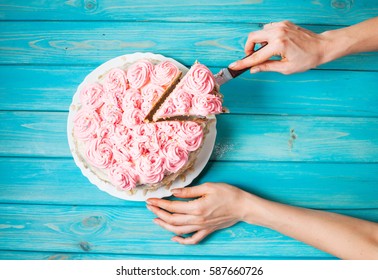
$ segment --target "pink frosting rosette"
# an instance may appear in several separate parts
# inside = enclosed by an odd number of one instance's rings
[[[105,138],[101,139],[102,138],[96,138],[91,140],[87,148],[87,151],[86,155],[89,162],[96,167],[101,168],[105,168],[109,167],[112,162],[113,158],[113,156],[112,147],[110,142],[109,139]]]
[[[148,113],[149,113],[152,107],[152,101],[147,101],[145,100],[142,102],[141,109],[145,117]]]
[[[143,101],[148,101],[155,102],[164,92],[164,88],[158,85],[152,84],[148,84],[142,88],[141,95]]]
[[[141,142],[146,142],[152,140],[150,139],[156,135],[156,127],[154,123],[144,123],[134,128],[133,133],[135,140]]]
[[[143,183],[156,183],[162,180],[164,176],[164,161],[162,157],[158,154],[156,153],[151,153],[147,156],[140,157],[136,165],[136,170],[138,173]]]
[[[125,110],[134,108],[136,109],[140,109],[141,107],[142,100],[141,99],[141,94],[139,90],[133,88],[129,88],[125,93],[122,104],[122,109]]]
[[[193,97],[192,102],[192,109],[194,114],[206,116],[212,114],[217,114],[222,112],[222,103],[221,98],[215,95],[209,94],[207,95],[197,95]]]
[[[181,88],[182,89],[178,89],[172,96],[172,102],[176,109],[178,114],[184,114],[188,113],[190,108],[191,108],[192,96],[192,95]]]
[[[143,121],[145,116],[142,111],[143,110],[137,109],[129,109],[125,111],[124,110],[122,117],[122,122],[125,126],[130,127],[137,126],[135,125],[140,125]]]
[[[177,111],[175,106],[171,97],[165,101],[165,102],[157,111],[154,117],[157,118],[166,117],[174,115]]]
[[[135,188],[138,180],[138,177],[136,173],[129,164],[114,164],[109,170],[108,174],[109,178],[113,185],[122,190],[131,190]]]
[[[127,147],[129,148],[129,153],[134,161],[139,159],[143,154],[143,156],[147,155],[148,151],[146,147],[145,146],[144,142],[140,142],[134,141],[130,143],[131,144]]]
[[[166,121],[164,122],[157,122],[156,124],[157,128],[157,132],[158,138],[162,138],[158,135],[161,135],[162,137],[166,137],[170,139],[173,139],[177,137],[177,131],[181,130],[180,129],[180,122],[176,121]]]
[[[181,125],[181,129],[176,133],[180,136],[179,140],[181,144],[186,149],[189,151],[194,151],[198,149],[202,143],[203,137],[203,131],[202,126],[201,126],[195,122],[190,121],[188,122],[183,122]]]
[[[96,109],[100,107],[104,103],[103,98],[104,91],[102,85],[98,83],[94,83],[84,87],[81,91],[79,97],[81,105],[92,109]]]
[[[185,77],[184,83],[183,86],[188,92],[192,92],[200,94],[207,94],[214,90],[215,81],[213,75],[207,67],[201,64],[196,64],[191,67],[191,68]]]
[[[169,61],[165,61],[155,65],[155,66],[152,72],[151,79],[154,84],[162,86],[168,86],[172,81],[179,73],[180,72],[177,66],[171,62]]]
[[[128,84],[125,71],[121,70],[123,69],[113,68],[107,75],[104,82],[104,88],[106,92],[114,94],[116,97],[120,99],[128,88]]]
[[[131,155],[127,146],[121,144],[121,142],[117,142],[113,147],[112,152],[113,150],[113,156],[114,160],[118,163],[128,162],[131,163],[133,159],[132,160],[132,155]]]
[[[146,60],[142,60],[135,63],[128,68],[127,73],[127,78],[129,82],[130,87],[138,89],[143,87],[150,80],[150,76],[154,66],[152,63]]]
[[[74,129],[74,133],[75,137],[76,137],[83,140],[88,140],[92,139],[97,136],[96,135],[97,131],[100,127],[100,124],[101,120],[99,116],[95,111],[82,107],[77,113],[74,117],[73,121]]]
[[[109,103],[107,103],[103,105],[100,110],[100,116],[104,122],[104,124],[114,125],[119,123],[122,119],[122,110],[116,105]]]
[[[188,151],[181,146],[174,142],[169,142],[171,143],[168,143],[163,147],[162,152],[164,154],[165,160],[165,168],[170,172],[174,173],[180,170],[185,164],[188,160]]]
[[[168,141],[172,140],[172,136],[170,132],[169,134],[166,129],[167,128],[167,124],[163,122],[157,124],[157,128],[156,137],[158,145],[160,149],[168,143]]]

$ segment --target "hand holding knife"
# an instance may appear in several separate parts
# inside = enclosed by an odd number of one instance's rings
[[[233,70],[228,67],[222,69],[216,74],[214,76],[217,83],[220,86],[229,81],[237,77],[247,71],[250,67],[238,70]],[[244,59],[250,56],[256,52],[260,50],[268,44],[265,43],[261,45],[261,47],[252,53],[248,55],[243,58]]]

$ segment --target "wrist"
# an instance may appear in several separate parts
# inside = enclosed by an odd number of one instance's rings
[[[353,45],[354,37],[349,35],[347,28],[340,29],[327,31],[320,34],[322,39],[321,50],[321,57],[319,65],[329,62],[336,59],[347,55],[353,53]]]
[[[247,223],[262,226],[267,226],[268,221],[267,212],[270,210],[264,209],[269,205],[266,205],[270,202],[250,193],[245,192],[241,203],[242,207],[241,208],[241,221],[243,221]]]

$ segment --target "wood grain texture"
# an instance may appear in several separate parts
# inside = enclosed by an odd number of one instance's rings
[[[59,65],[98,65],[112,58],[126,53],[143,52],[150,51],[172,57],[186,65],[191,65],[197,60],[210,67],[223,67],[240,58],[244,57],[244,45],[249,32],[260,29],[259,24],[221,24],[215,23],[211,24],[201,23],[153,23],[154,31],[145,33],[151,29],[151,22],[72,22],[68,24],[64,22],[22,22],[0,22],[1,33],[0,38],[0,64],[36,64]],[[378,70],[378,53],[371,52],[347,56],[318,67],[324,69],[374,70]],[[316,32],[320,32],[331,29],[337,26],[302,26]]]
[[[212,256],[202,255],[196,256],[174,255],[167,255],[163,256],[159,255],[151,255],[139,254],[135,255],[121,254],[84,253],[51,252],[25,251],[10,251],[0,250],[0,260],[84,260],[82,259],[89,260],[154,260],[158,259],[167,260],[186,260],[190,259],[203,260],[230,260],[228,259],[237,260],[279,260],[283,259],[288,260],[333,260],[338,259],[330,255],[315,257],[287,257],[283,258],[278,256],[270,257],[265,257],[257,256],[259,257],[247,256]]]
[[[378,117],[378,72],[312,70],[307,72],[287,76],[276,73],[260,73],[256,75],[245,74],[237,79],[231,81],[221,87],[221,91],[224,95],[224,104],[232,113],[241,114],[278,114],[301,115],[336,116],[361,116]],[[77,87],[83,81],[84,77],[92,71],[92,67],[29,66],[0,66],[0,75],[2,79],[0,86],[0,110],[51,111],[67,111]],[[221,68],[211,68],[213,73],[217,73]],[[364,89],[361,93],[361,85],[364,85]]]
[[[107,1],[101,0],[94,1],[90,0],[50,1],[24,1],[20,3],[10,0],[2,0],[0,7],[0,19],[5,20],[103,20],[110,21],[114,20],[131,21],[164,21],[187,22],[227,22],[264,23],[272,21],[278,21],[286,19],[301,23],[334,24],[341,24],[345,25],[352,24],[377,15],[377,6],[374,0],[353,1],[347,0],[288,1],[284,4],[279,0],[224,0],[220,1],[214,0],[203,1],[199,0],[185,1],[180,2],[171,0],[163,1],[142,0],[137,2],[128,0]]]
[[[251,162],[227,162],[211,161],[192,185],[196,185],[206,182],[228,182],[265,198],[293,205],[322,209],[359,209],[378,208],[378,194],[376,190],[377,182],[378,164],[293,163]],[[145,203],[121,200],[113,197],[99,190],[84,177],[71,159],[0,158],[0,203],[59,205],[123,206],[128,207],[144,207]]]
[[[268,229],[243,223],[234,226],[214,233],[199,246],[183,246],[169,240],[174,235],[151,223],[154,215],[144,208],[104,207],[24,205],[1,205],[0,210],[2,214],[0,218],[0,250],[43,251],[56,251],[87,253],[140,254],[147,254],[158,255],[162,258],[167,255],[202,256],[234,256],[257,257],[275,256],[286,257],[326,257],[330,255]],[[344,211],[343,213],[371,220],[377,221],[378,214],[377,210]]]
[[[100,191],[83,176],[71,157],[66,138],[67,111],[76,88],[86,75],[101,63],[120,55],[137,52],[152,52],[171,57],[188,66],[197,60],[209,66],[214,73],[231,62],[244,56],[244,45],[249,32],[261,29],[268,22],[287,19],[317,33],[357,23],[377,15],[378,7],[376,0],[321,0],[307,1],[255,0],[161,1],[149,0],[133,1],[113,0],[23,1],[1,0],[0,8],[0,259],[335,259],[330,255],[268,229],[241,223],[215,233],[198,246],[183,246],[170,241],[172,234],[151,223],[154,215],[145,208],[145,203],[120,200]],[[357,54],[342,58],[305,73],[287,76],[274,73],[261,73],[252,76],[247,73],[222,87],[226,105],[233,113],[217,117],[218,136],[211,160],[192,185],[208,182],[227,182],[268,199],[294,205],[336,212],[378,222],[378,52]]]
[[[328,162],[377,162],[378,154],[378,118],[346,118],[324,117],[239,115],[225,114],[218,116],[217,127],[217,140],[212,158],[214,160],[259,161],[305,161]],[[4,156],[59,157],[71,157],[66,134],[67,112],[0,112],[0,118],[2,122],[0,129],[0,155]]]

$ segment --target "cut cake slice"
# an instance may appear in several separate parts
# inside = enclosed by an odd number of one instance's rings
[[[216,83],[213,75],[207,67],[200,63],[196,62],[182,79],[168,92],[159,101],[151,110],[146,119],[146,120],[155,122],[168,119],[170,120],[184,116],[192,116],[199,119],[216,114],[222,113],[226,111],[222,106],[223,98],[219,91],[219,87]]]

